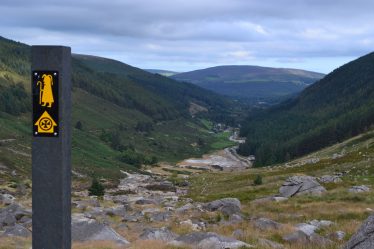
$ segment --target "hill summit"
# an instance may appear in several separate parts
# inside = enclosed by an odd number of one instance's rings
[[[205,88],[224,95],[255,100],[266,100],[279,98],[299,92],[309,85],[322,78],[323,74],[298,69],[276,68],[255,66],[237,65],[229,65],[227,66],[219,66],[172,75],[172,78],[181,81],[190,82]]]

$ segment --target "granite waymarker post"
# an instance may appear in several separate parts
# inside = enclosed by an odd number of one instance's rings
[[[33,135],[32,144],[32,208],[33,212],[32,231],[33,240],[32,247],[36,249],[71,249],[71,243],[71,121],[71,51],[69,47],[55,46],[32,46],[32,94],[33,110],[32,131]]]

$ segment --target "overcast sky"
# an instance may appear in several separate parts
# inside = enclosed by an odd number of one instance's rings
[[[61,0],[57,1],[45,0],[0,0],[0,36],[23,42],[32,45],[36,44],[63,45],[71,46],[74,53],[88,54],[113,58],[141,68],[154,68],[186,71],[213,66],[233,64],[298,68],[327,73],[347,62],[374,50],[374,1],[370,0],[204,0],[91,0]]]

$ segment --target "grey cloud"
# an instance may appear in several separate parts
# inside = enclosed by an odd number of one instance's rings
[[[72,46],[75,52],[110,56],[138,66],[148,65],[153,63],[153,67],[164,66],[170,61],[169,70],[173,67],[183,67],[187,70],[201,66],[234,63],[250,64],[265,63],[282,63],[286,66],[311,67],[309,62],[314,58],[341,58],[341,64],[349,57],[356,57],[371,51],[374,44],[374,28],[372,17],[373,1],[358,0],[354,1],[342,0],[338,1],[306,0],[275,0],[271,1],[257,0],[189,0],[154,0],[144,1],[116,0],[112,1],[86,0],[81,1],[13,0],[3,0],[0,9],[0,35],[34,44],[44,44],[61,43]],[[340,65],[332,65],[329,59],[322,70],[326,72]]]

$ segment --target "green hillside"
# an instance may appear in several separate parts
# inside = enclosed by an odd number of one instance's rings
[[[269,101],[281,98],[299,92],[309,85],[322,78],[323,74],[303,70],[280,68],[276,68],[253,66],[219,66],[177,74],[171,77],[180,81],[190,82],[223,95],[248,99],[255,101]]]
[[[86,174],[117,178],[120,169],[137,170],[141,164],[150,164],[160,161],[173,162],[185,157],[196,156],[211,150],[211,145],[223,138],[211,134],[204,126],[204,119],[225,120],[231,104],[227,99],[191,84],[177,82],[162,76],[149,73],[114,60],[84,55],[74,55],[72,60],[73,68],[73,166],[76,171]],[[30,171],[30,153],[31,130],[30,113],[31,109],[30,86],[30,46],[0,38],[0,162],[26,174]],[[209,111],[195,114],[194,119],[189,112],[190,104],[205,107]]]
[[[242,125],[241,134],[247,137],[247,142],[240,147],[239,152],[244,155],[255,154],[257,165],[267,165],[285,161],[312,152],[356,135],[370,128],[374,123],[374,52],[347,64],[335,70],[324,78],[306,89],[298,96],[268,110],[251,113],[250,118]]]

